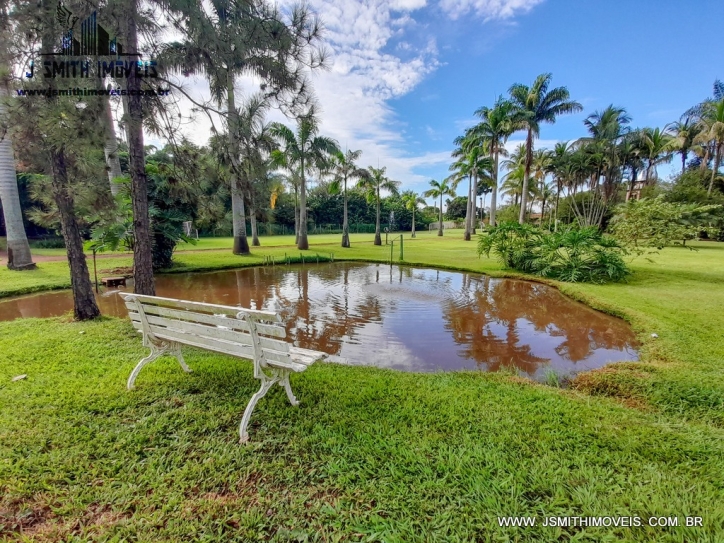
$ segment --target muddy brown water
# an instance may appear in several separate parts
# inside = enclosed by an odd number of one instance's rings
[[[636,338],[626,322],[568,299],[552,287],[532,282],[492,278],[477,274],[392,265],[352,263],[245,268],[240,270],[157,276],[156,281],[157,294],[161,296],[258,309],[280,310],[289,336],[296,346],[318,350],[346,358],[352,363],[409,371],[427,372],[441,370],[476,369],[493,372],[505,366],[514,366],[525,375],[541,381],[551,369],[560,375],[568,375],[623,360],[638,360]],[[72,299],[69,290],[0,300],[0,320],[57,316],[72,310]],[[97,296],[102,314],[126,317],[126,309],[115,289]]]

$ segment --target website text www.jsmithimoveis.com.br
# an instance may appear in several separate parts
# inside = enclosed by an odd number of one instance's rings
[[[158,87],[154,89],[130,90],[119,88],[100,89],[94,88],[76,88],[66,89],[55,89],[51,88],[43,89],[17,89],[17,95],[25,97],[36,96],[44,97],[59,96],[131,96],[135,95],[142,96],[168,96],[170,92],[169,88]]]
[[[665,528],[678,527],[703,527],[703,518],[698,516],[656,516],[650,517],[628,516],[598,516],[588,517],[584,516],[546,517],[539,518],[534,516],[511,516],[507,517],[498,517],[498,523],[500,527],[533,527],[537,526],[548,527],[621,527],[627,528],[648,526]]]

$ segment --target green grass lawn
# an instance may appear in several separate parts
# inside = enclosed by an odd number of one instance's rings
[[[127,321],[109,318],[90,323],[71,323],[67,318],[0,322],[0,540],[55,541],[254,541],[724,541],[724,244],[699,244],[696,251],[674,248],[632,263],[634,273],[627,283],[604,285],[558,285],[566,294],[629,320],[643,342],[641,363],[619,364],[580,376],[568,390],[529,383],[509,374],[452,373],[418,374],[321,364],[292,379],[302,407],[292,408],[278,387],[260,402],[252,418],[250,446],[239,446],[236,432],[245,404],[257,386],[248,363],[191,349],[184,350],[195,373],[186,376],[173,359],[164,358],[145,369],[132,393],[125,390],[125,378],[146,351]],[[463,242],[456,232],[441,239],[424,232],[416,241],[405,239],[405,262],[511,276],[494,259],[478,259],[472,243]],[[264,238],[252,256],[238,257],[225,250],[177,254],[174,272],[259,264],[265,255],[299,257],[299,252],[281,238]],[[514,515],[561,516],[640,516],[645,526],[630,528],[500,528],[496,517]],[[33,272],[0,271],[0,293],[7,294],[67,286],[65,262],[44,262]],[[371,234],[352,236],[353,249],[341,250],[338,236],[312,236],[306,258],[334,253],[335,259],[387,260],[390,247],[373,247]],[[650,516],[677,516],[683,525],[685,515],[703,516],[704,528],[654,528],[646,525]],[[98,261],[105,270],[130,264],[129,256]],[[26,380],[10,382],[17,374],[28,374]]]

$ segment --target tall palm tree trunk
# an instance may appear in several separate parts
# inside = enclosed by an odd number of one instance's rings
[[[470,209],[471,205],[472,181],[472,174],[468,176],[469,182],[466,209],[464,240],[469,242],[471,239],[471,214]]]
[[[231,152],[231,185],[233,238],[233,254],[240,255],[245,255],[250,253],[246,230],[246,223],[244,197],[243,190],[240,185],[240,180],[238,176],[238,165],[239,155],[236,134],[238,127],[238,113],[235,106],[235,99],[234,78],[232,72],[227,72],[227,106],[229,141]]]
[[[299,242],[299,223],[300,219],[299,210],[299,188],[295,187],[295,196],[294,219],[295,244],[296,246]]]
[[[307,231],[307,219],[306,186],[306,181],[304,164],[304,160],[302,157],[301,164],[301,178],[299,210],[300,216],[298,240],[298,244],[297,246],[299,250],[307,250],[309,247]]]
[[[118,153],[118,142],[116,136],[115,127],[111,109],[110,99],[107,95],[103,97],[104,105],[104,152],[111,193],[114,197],[120,192],[120,184],[114,183],[114,179],[121,177],[122,173]]]
[[[24,227],[16,175],[13,149],[9,134],[5,133],[0,140],[0,199],[2,206],[7,238],[8,268],[16,270],[28,270],[36,267],[32,260],[29,246]],[[4,82],[0,82],[0,118],[4,112],[4,100],[8,94]]]
[[[141,80],[135,70],[131,70],[126,81],[128,99],[124,102],[127,107],[126,114],[128,118],[127,128],[129,153],[129,167],[131,175],[131,196],[133,212],[134,256],[134,293],[147,295],[155,295],[153,269],[152,238],[148,202],[148,188],[145,167],[145,156],[143,132],[143,113],[141,91]],[[137,0],[132,0],[129,6],[126,37],[127,50],[134,52],[138,50],[137,29]]]
[[[720,166],[721,156],[723,144],[716,144],[715,152],[715,156],[710,183],[708,189],[708,196],[711,196],[712,191],[714,182]]]
[[[381,245],[381,239],[380,216],[380,191],[378,185],[376,192],[376,225],[375,234],[374,245]]]
[[[343,221],[342,244],[343,248],[350,248],[349,234],[348,213],[347,186],[347,179],[345,174],[343,181],[343,189],[344,193],[343,198]]]
[[[498,179],[499,157],[499,152],[496,145],[495,153],[494,151],[492,179],[493,183],[491,195],[491,207],[489,221],[489,226],[496,226],[497,193],[498,189]]]
[[[443,213],[442,209],[443,201],[443,196],[441,192],[440,199],[439,220],[438,236],[443,236]]]
[[[476,220],[475,201],[475,196],[478,191],[478,176],[476,173],[473,177],[473,185],[470,189],[470,196],[468,199],[468,204],[470,207],[470,233],[475,235],[475,224]]]
[[[240,255],[250,254],[250,252],[246,230],[246,223],[244,197],[239,181],[236,176],[232,172],[231,180],[232,212],[233,234],[234,234],[233,245],[233,254]]]
[[[416,237],[415,224],[415,210],[413,206],[412,213],[412,222],[411,237],[414,238]]]
[[[252,190],[247,193],[249,197],[250,211],[249,218],[250,218],[252,241],[252,246],[260,246],[260,241],[258,237],[258,230],[257,226],[256,213],[255,201]]]
[[[523,224],[525,221],[526,208],[530,174],[532,162],[532,154],[533,138],[532,131],[529,127],[526,140],[526,157],[524,177],[521,198],[521,203],[519,219],[519,224]]]

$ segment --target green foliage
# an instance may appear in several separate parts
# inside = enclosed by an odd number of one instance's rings
[[[468,198],[463,196],[458,196],[448,201],[445,216],[446,220],[454,221],[464,219],[467,213],[467,208]]]
[[[678,176],[664,195],[664,200],[668,202],[677,203],[721,204],[724,203],[724,194],[714,190],[711,195],[708,194],[707,187],[709,180],[709,175],[708,171],[697,168],[695,169],[690,169]]]
[[[512,222],[517,221],[520,211],[520,205],[508,205],[498,208],[496,215],[496,221],[500,224],[507,222]]]
[[[520,225],[514,222],[507,222],[487,229],[479,236],[478,254],[489,256],[492,251],[505,266],[523,272],[568,282],[602,283],[622,280],[630,273],[623,259],[626,251],[615,240],[603,235],[597,228],[570,228],[562,229],[558,232],[547,232],[528,224]]]
[[[666,201],[662,195],[654,199],[644,198],[637,200],[633,199],[618,207],[609,227],[610,232],[622,243],[639,250],[643,247],[655,248],[659,250],[667,246],[684,243],[689,240],[698,238],[701,232],[714,234],[719,230],[714,226],[722,210],[721,206],[715,205],[685,204]]]
[[[62,237],[50,237],[46,238],[34,240],[29,243],[31,248],[40,249],[65,249],[65,243]]]

